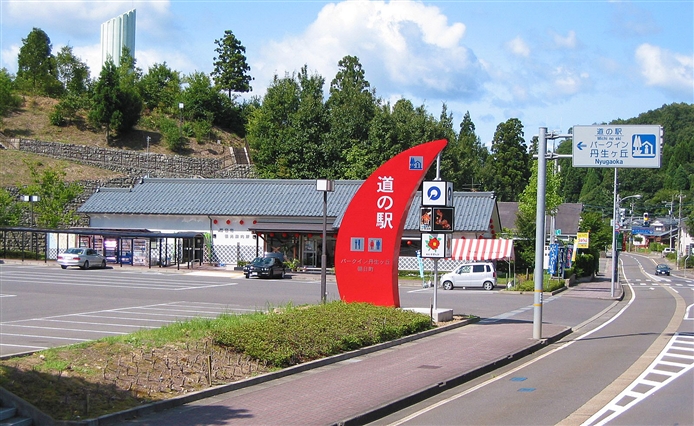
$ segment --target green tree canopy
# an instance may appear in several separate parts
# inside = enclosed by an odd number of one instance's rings
[[[161,64],[157,63],[150,67],[147,73],[141,78],[139,86],[141,98],[145,107],[150,110],[157,108],[168,114],[174,115],[178,115],[178,101],[181,97],[181,77],[180,72],[170,69],[165,62]]]
[[[18,60],[17,83],[20,88],[27,91],[32,94],[38,95],[59,96],[62,92],[62,86],[58,80],[58,76],[56,60],[52,53],[52,47],[50,39],[44,31],[38,28],[33,28],[26,38],[22,39],[23,44],[20,48],[18,56]]]
[[[0,70],[0,123],[2,123],[2,118],[19,106],[21,102],[21,98],[14,93],[12,77],[5,68]]]
[[[218,56],[214,57],[214,69],[211,74],[214,79],[216,87],[226,92],[231,99],[233,91],[243,93],[252,91],[250,83],[253,79],[249,74],[250,70],[245,54],[246,49],[230,30],[226,30],[222,39],[215,40],[215,44],[218,46],[215,50]]]
[[[76,224],[78,217],[74,210],[69,209],[70,204],[83,192],[80,185],[74,182],[68,183],[64,181],[65,173],[62,169],[47,167],[41,169],[40,163],[26,163],[30,171],[33,183],[22,190],[23,195],[36,195],[40,197],[39,201],[34,203],[33,208],[36,226],[44,228],[65,228]]]
[[[513,118],[498,125],[492,141],[491,154],[485,168],[485,189],[494,191],[500,201],[517,201],[520,195],[527,184],[531,174],[529,162],[529,156],[523,137],[523,126],[519,119]]]
[[[71,46],[63,46],[56,57],[57,72],[57,76],[59,80],[68,94],[77,95],[83,95],[88,89],[90,82],[89,78],[90,72],[89,68],[86,63],[74,55],[73,51]]]
[[[17,201],[7,190],[0,188],[0,226],[19,226],[21,221],[22,213],[21,205]]]

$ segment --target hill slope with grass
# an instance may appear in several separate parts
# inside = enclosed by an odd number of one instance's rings
[[[18,109],[2,119],[0,127],[0,143],[12,138],[19,138],[79,145],[85,145],[170,155],[174,154],[163,144],[160,132],[138,125],[128,133],[114,138],[107,145],[105,132],[99,129],[93,129],[86,122],[84,114],[67,127],[54,126],[50,122],[49,117],[58,101],[50,98],[26,96]],[[19,186],[31,183],[28,168],[24,165],[24,161],[37,161],[48,166],[61,168],[67,172],[66,180],[72,181],[81,180],[102,180],[122,176],[117,173],[68,161],[52,159],[44,156],[18,152],[9,149],[0,151],[0,187]],[[229,155],[229,147],[243,145],[244,141],[234,134],[215,127],[209,141],[190,138],[187,149],[175,155],[208,158],[222,158]],[[147,117],[143,116],[142,123],[147,123]],[[148,146],[147,139],[148,135],[150,139]]]

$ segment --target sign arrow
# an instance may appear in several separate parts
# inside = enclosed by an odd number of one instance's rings
[[[575,146],[580,150],[582,150],[585,145],[584,145],[582,141],[581,141]]]

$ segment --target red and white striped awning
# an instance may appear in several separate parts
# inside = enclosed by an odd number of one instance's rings
[[[503,239],[452,239],[452,259],[457,260],[490,260],[513,259],[513,240]]]

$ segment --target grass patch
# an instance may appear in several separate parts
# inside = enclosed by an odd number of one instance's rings
[[[429,316],[403,310],[358,303],[333,302],[325,305],[299,306],[289,305],[269,312],[238,315],[222,315],[215,319],[193,319],[174,323],[165,327],[63,347],[46,350],[29,355],[0,360],[0,385],[32,404],[56,420],[79,420],[91,418],[219,385],[241,380],[281,368],[387,341],[432,328]]]

